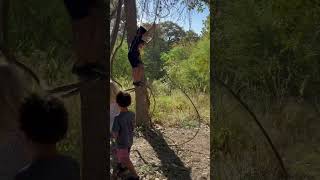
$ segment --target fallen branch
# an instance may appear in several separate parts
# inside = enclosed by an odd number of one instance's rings
[[[247,112],[251,115],[255,122],[258,126],[267,140],[273,151],[281,167],[285,179],[288,179],[289,175],[285,167],[281,157],[279,153],[275,147],[271,139],[268,134],[259,121],[257,117],[245,102],[230,88],[222,81],[216,77],[215,78],[216,82],[220,83],[223,87],[225,87],[240,104],[244,107]]]

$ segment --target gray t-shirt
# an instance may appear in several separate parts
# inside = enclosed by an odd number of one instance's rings
[[[126,112],[120,112],[118,116],[115,117],[112,129],[113,132],[118,133],[118,137],[116,141],[117,148],[128,148],[132,146],[133,142],[133,133],[134,127],[133,123],[135,118],[135,114],[132,112],[128,111]]]
[[[80,168],[78,162],[73,159],[70,157],[65,156],[61,155],[58,155],[58,156],[52,159],[46,159],[36,160],[34,161],[24,168],[16,175],[15,180],[80,180]]]

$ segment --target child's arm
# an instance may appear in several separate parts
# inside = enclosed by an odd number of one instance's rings
[[[156,24],[154,23],[147,32],[143,34],[142,39],[146,39],[144,38],[150,37],[151,34],[154,33],[156,26]]]
[[[117,116],[114,118],[114,122],[112,128],[112,133],[111,133],[113,138],[116,139],[118,138],[119,134],[120,126],[118,121]]]
[[[115,139],[117,139],[119,134],[118,132],[112,132],[112,137]]]

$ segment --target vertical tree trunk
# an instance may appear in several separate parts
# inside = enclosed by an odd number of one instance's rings
[[[127,27],[127,43],[129,47],[131,43],[136,33],[137,27],[137,22],[136,5],[136,0],[125,0],[124,2],[126,19]]]
[[[118,3],[116,14],[116,18],[112,31],[110,38],[111,36],[110,50],[113,51],[116,41],[117,37],[118,37],[118,33],[121,19],[121,15],[122,5],[123,4],[122,1],[124,0],[119,0]]]
[[[109,117],[109,81],[103,80],[98,80],[94,81],[91,81],[80,88],[81,104],[82,148],[82,157],[81,176],[82,180],[103,180],[110,179],[109,167],[110,163],[109,153],[110,149],[109,144],[109,127],[110,125],[108,121]],[[93,29],[91,36],[93,44],[89,48],[96,48],[92,50],[82,49],[82,51],[93,53],[86,57],[93,57],[95,58],[109,70],[109,52],[110,52],[106,43],[109,43],[109,33],[105,33],[109,30],[107,23],[110,23],[106,15],[109,15],[108,8],[102,0],[98,4],[92,11],[93,16],[95,16],[90,23],[93,26],[88,29]],[[109,73],[105,73],[109,76]],[[108,76],[106,80],[109,80]]]
[[[0,47],[2,51],[2,48],[7,48],[7,28],[9,28],[5,26],[7,26],[7,22],[9,17],[8,15],[9,7],[9,1],[7,0],[0,0]]]
[[[218,169],[220,164],[213,162],[217,162],[216,148],[214,143],[213,138],[216,132],[215,129],[215,122],[218,118],[217,106],[216,99],[218,98],[217,89],[216,78],[217,74],[216,69],[216,57],[211,55],[215,54],[214,47],[215,49],[214,39],[217,33],[214,33],[215,26],[215,22],[216,18],[215,19],[213,15],[210,15],[210,60],[211,58],[210,65],[210,179],[215,179],[215,177],[219,177]],[[210,13],[212,13],[214,9],[214,7],[219,8],[217,4],[214,3],[214,1],[210,1]]]
[[[2,21],[4,21],[4,15],[5,7],[4,9],[5,3],[5,1],[4,0],[0,0],[0,49],[1,47],[1,50],[4,45],[4,24],[6,24]]]
[[[147,89],[146,86],[139,86],[141,87],[136,87],[135,91],[136,97],[136,122],[138,126],[150,127],[150,119],[148,109],[149,111],[149,101],[147,93]],[[126,15],[127,29],[127,42],[129,47],[131,43],[136,33],[137,27],[137,23],[136,4],[136,0],[125,0],[124,2]],[[143,80],[146,85],[146,81],[143,74]]]

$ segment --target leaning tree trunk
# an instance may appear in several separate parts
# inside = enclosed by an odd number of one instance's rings
[[[135,88],[136,102],[136,122],[138,126],[150,127],[150,119],[148,109],[149,111],[149,101],[147,93],[147,87],[145,86],[139,86]],[[127,41],[129,47],[133,39],[136,33],[137,27],[137,23],[136,4],[136,0],[125,0],[124,3],[125,7],[126,19],[127,27],[126,25],[127,31]],[[146,82],[144,75],[143,76],[143,81]]]
[[[8,14],[9,10],[9,0],[0,0],[0,45],[1,51],[4,48],[8,48],[7,45],[8,45],[7,38],[8,34],[7,36],[8,27],[5,27],[9,24],[7,23],[9,16]]]
[[[107,121],[109,116],[109,77],[105,77],[108,80],[97,80],[91,81],[80,87],[81,107],[82,148],[81,180],[103,180],[110,179],[109,167],[110,163],[109,153],[109,122]],[[80,27],[74,24],[73,30],[75,37],[75,43],[81,43],[76,45],[77,49],[76,50],[80,59],[85,59],[92,58],[96,60],[105,67],[106,70],[109,70],[109,50],[106,45],[107,41],[109,44],[109,33],[106,33],[108,29],[107,23],[109,22],[106,16],[110,13],[105,11],[109,9],[102,0],[99,0],[95,7],[91,9],[89,19]],[[79,80],[85,80],[81,76]],[[109,76],[109,73],[105,73]]]
[[[121,19],[121,12],[122,8],[123,0],[119,0],[118,2],[116,14],[116,18],[114,24],[111,35],[110,38],[111,36],[110,50],[113,51],[118,35],[119,28]]]

